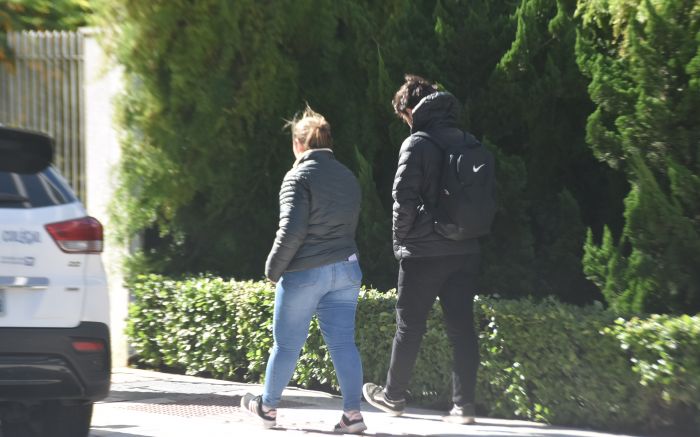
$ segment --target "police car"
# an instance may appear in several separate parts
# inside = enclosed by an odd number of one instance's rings
[[[97,220],[88,216],[84,207],[64,179],[51,164],[53,141],[43,134],[0,126],[0,428],[2,437],[26,436],[83,437],[89,434],[93,403],[107,396],[110,382],[110,356],[108,291],[106,277],[100,256],[103,246],[103,228]]]

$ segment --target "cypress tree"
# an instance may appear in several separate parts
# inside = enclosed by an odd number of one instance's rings
[[[625,201],[624,228],[618,239],[606,228],[601,245],[597,244],[590,231],[585,247],[584,268],[586,273],[603,291],[611,306],[623,313],[664,312],[700,312],[700,272],[697,268],[700,252],[700,128],[697,115],[700,111],[700,5],[695,1],[673,0],[614,0],[582,2],[578,10],[582,22],[577,45],[578,63],[591,80],[589,92],[597,107],[588,120],[587,139],[598,159],[624,171],[632,187]]]
[[[146,267],[168,274],[208,272],[258,279],[277,224],[277,190],[292,161],[288,135],[279,127],[307,102],[331,121],[337,157],[359,175],[365,199],[358,235],[366,283],[385,288],[395,285],[396,264],[391,255],[391,190],[399,146],[409,130],[392,112],[389,100],[408,71],[437,80],[464,104],[462,125],[487,142],[498,155],[498,187],[501,207],[491,236],[484,243],[485,291],[514,295],[554,293],[569,301],[588,301],[596,295],[581,274],[580,257],[586,225],[597,229],[607,222],[617,231],[610,199],[622,198],[609,189],[612,171],[602,170],[585,145],[583,129],[591,104],[573,57],[574,39],[573,0],[437,0],[335,0],[299,0],[288,2],[204,0],[193,3],[182,0],[156,4],[131,0],[100,0],[96,6],[107,33],[105,39],[124,68],[130,88],[121,103],[121,120],[127,131],[123,147],[122,182],[117,211],[123,236],[146,230]]]
[[[607,221],[618,227],[622,225],[610,219],[622,210],[613,206],[621,197],[619,186],[624,184],[624,180],[595,161],[585,142],[584,125],[592,104],[586,92],[586,80],[577,67],[574,50],[576,38],[575,0],[520,0],[514,6],[511,27],[513,32],[505,51],[490,72],[483,94],[472,111],[473,123],[484,136],[501,147],[510,159],[522,159],[524,185],[517,198],[505,198],[502,202],[504,208],[523,208],[523,211],[504,211],[505,216],[514,214],[520,217],[510,227],[498,229],[487,247],[487,256],[496,261],[500,255],[508,257],[507,262],[487,263],[487,278],[501,278],[505,275],[513,275],[510,285],[518,287],[505,294],[556,295],[566,301],[580,303],[599,298],[599,293],[584,276],[580,263],[585,235],[585,224],[597,228]],[[508,185],[513,186],[512,174],[499,174],[499,178],[508,178]]]
[[[121,124],[127,128],[122,146],[121,189],[115,206],[124,236],[147,229],[146,259],[151,261],[155,270],[176,275],[206,271],[243,277],[257,276],[273,238],[277,217],[277,191],[284,172],[293,162],[289,135],[281,130],[284,117],[290,117],[304,104],[295,85],[299,75],[298,64],[287,62],[283,49],[277,42],[283,40],[288,26],[295,26],[301,18],[298,8],[269,5],[254,1],[227,2],[218,0],[153,2],[124,0],[101,2],[98,6],[105,35],[125,73],[128,89],[120,103]]]
[[[375,22],[398,3],[316,0],[275,3],[244,1],[233,4],[225,0],[177,1],[155,4],[126,0],[104,1],[98,2],[99,24],[106,30],[104,42],[124,68],[129,87],[120,104],[121,123],[128,133],[123,144],[122,181],[116,211],[123,239],[141,230],[146,234],[145,254],[138,269],[173,274],[208,272],[239,277],[259,277],[277,225],[277,194],[282,178],[293,162],[289,134],[280,130],[284,120],[308,103],[331,121],[337,158],[361,174],[366,198],[373,198],[388,165],[376,157],[386,152],[390,134],[400,123],[391,115],[390,93],[395,84],[388,81],[374,34],[381,25]],[[372,223],[364,218],[357,233],[364,249],[360,259],[366,271],[373,272],[366,281],[387,286],[395,281],[394,262],[390,256],[383,264],[369,265],[367,260],[379,260],[391,243],[391,228],[386,220]],[[366,164],[358,159],[361,155],[374,164],[368,173]],[[383,238],[370,243],[369,234],[379,239],[383,228]],[[384,199],[381,211],[390,216]]]

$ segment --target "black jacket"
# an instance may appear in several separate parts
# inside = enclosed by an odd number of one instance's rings
[[[400,149],[398,166],[393,185],[393,245],[396,258],[421,257],[476,253],[480,251],[478,240],[453,241],[445,238],[434,231],[431,211],[436,208],[440,186],[443,154],[440,146],[426,139],[412,135],[405,139]],[[453,95],[445,92],[438,92],[425,97],[413,110],[413,124],[411,128],[412,133],[419,131],[427,132],[441,144],[451,144],[464,141],[464,132],[458,128],[459,103]]]
[[[349,169],[335,159],[333,152],[327,149],[320,149],[307,152],[286,175],[282,183],[279,196],[280,208],[279,228],[272,248],[267,259],[265,272],[268,279],[277,282],[285,271],[303,270],[333,263],[346,259],[357,251],[355,235],[360,210],[361,192],[357,179]]]

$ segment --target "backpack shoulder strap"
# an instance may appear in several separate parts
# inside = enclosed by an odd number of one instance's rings
[[[412,135],[425,139],[437,146],[442,150],[448,150],[443,146],[445,145],[432,135],[425,131],[415,131]],[[465,145],[470,148],[474,147],[478,147],[480,144],[477,140],[473,146],[466,132],[462,130],[463,136],[463,141],[461,145]]]

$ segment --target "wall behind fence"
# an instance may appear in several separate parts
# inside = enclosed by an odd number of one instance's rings
[[[0,65],[0,123],[10,126],[42,131],[52,136],[55,141],[55,152],[54,163],[84,202],[86,189],[84,152],[84,120],[83,69],[84,35],[78,32],[31,32],[13,32],[8,34],[8,44],[14,56],[14,63],[10,65]]]

